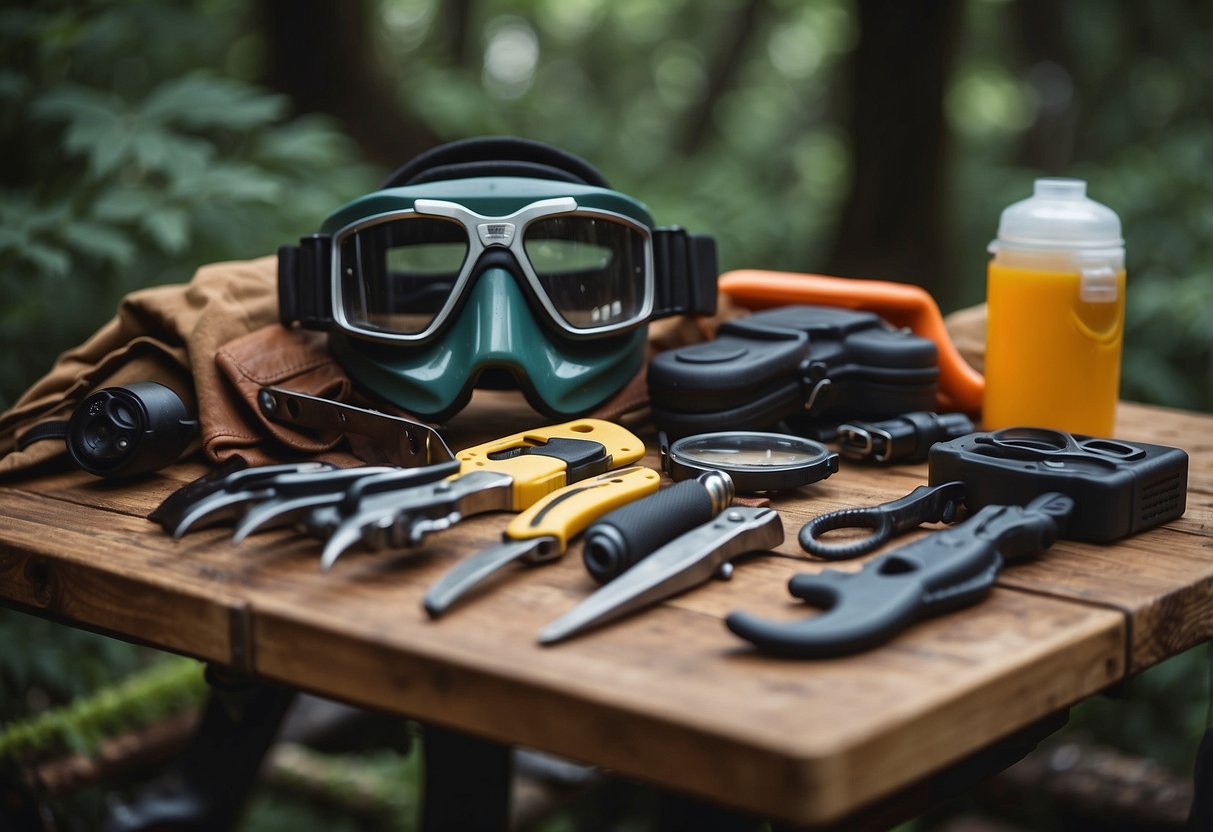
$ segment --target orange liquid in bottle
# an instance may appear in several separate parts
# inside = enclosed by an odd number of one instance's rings
[[[1031,270],[990,262],[988,272],[987,295],[989,314],[987,325],[986,388],[981,422],[986,429],[1020,426],[1046,427],[1107,438],[1113,435],[1119,387],[1125,295],[1125,271],[1118,271],[1115,302],[1085,302],[1080,299],[1081,277],[1077,272]]]

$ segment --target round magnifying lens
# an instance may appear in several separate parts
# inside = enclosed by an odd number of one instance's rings
[[[664,449],[663,462],[667,474],[676,481],[692,478],[708,470],[725,471],[733,479],[736,490],[749,492],[776,491],[800,486],[824,479],[838,470],[838,455],[819,442],[791,435],[762,432],[729,431],[691,436],[677,440]]]

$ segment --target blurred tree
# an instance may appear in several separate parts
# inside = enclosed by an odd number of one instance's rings
[[[1021,0],[1015,7],[1015,35],[1020,54],[1017,70],[1026,79],[1037,102],[1036,115],[1031,125],[1022,133],[1016,160],[1018,165],[1057,175],[1063,174],[1073,157],[1076,131],[1078,124],[1074,80],[1069,69],[1074,63],[1073,51],[1067,41],[1062,23],[1063,5],[1047,0]]]
[[[762,0],[746,0],[733,9],[726,11],[726,23],[721,29],[711,54],[708,58],[702,92],[697,101],[682,118],[680,136],[674,140],[678,152],[684,156],[692,156],[704,148],[711,138],[717,108],[724,96],[736,87],[745,56],[749,53],[752,42],[764,33],[770,9],[768,4]]]
[[[339,4],[320,0],[259,0],[256,19],[265,51],[264,84],[288,96],[301,113],[324,113],[335,117],[368,157],[391,169],[440,141],[427,125],[414,120],[396,103],[398,86],[408,75],[391,77],[381,69],[374,46],[377,7],[366,0],[348,0]],[[452,50],[458,58],[466,52],[468,2],[453,7],[448,17],[462,24],[455,31]]]
[[[956,295],[949,261],[943,256],[943,212],[948,174],[948,138],[943,108],[944,92],[951,72],[961,14],[961,3],[949,0],[913,5],[892,0],[861,0],[858,4],[859,43],[847,58],[849,130],[853,172],[827,267],[831,274],[917,283],[929,289],[944,305],[952,306]]]

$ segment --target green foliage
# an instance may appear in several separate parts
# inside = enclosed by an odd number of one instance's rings
[[[1124,384],[1126,396],[1182,408],[1213,410],[1213,167],[1208,164],[1213,147],[1213,122],[1182,124],[1161,137],[1151,153],[1127,148],[1112,163],[1114,194],[1124,200],[1129,282],[1127,309]]]
[[[48,367],[30,363],[81,341],[111,315],[121,295],[147,285],[186,281],[197,266],[218,260],[262,256],[311,229],[336,205],[372,186],[369,168],[358,160],[350,143],[328,123],[316,118],[288,120],[289,101],[214,70],[231,48],[240,14],[210,17],[200,5],[142,2],[46,3],[36,9],[0,11],[0,53],[9,67],[20,58],[24,71],[0,73],[0,123],[11,131],[2,148],[8,163],[0,180],[0,290],[9,301],[0,310],[0,410]]]
[[[152,651],[86,632],[66,628],[13,611],[0,610],[0,642],[17,648],[0,651],[0,725],[51,706],[64,704],[76,697],[118,680],[146,666],[157,655]]]
[[[260,786],[253,796],[239,828],[251,832],[318,832],[330,830],[394,830],[408,832],[419,827],[422,750],[418,735],[411,751],[405,756],[393,751],[379,750],[356,754],[326,755],[302,749],[293,749],[293,761],[277,766],[269,782]]]
[[[174,658],[160,661],[112,686],[104,687],[92,694],[78,697],[64,707],[45,711],[28,720],[11,722],[0,731],[0,767],[44,759],[54,754],[72,752],[93,755],[107,737],[144,726],[199,704],[206,689],[200,663],[188,659]]]
[[[810,270],[822,258],[848,178],[846,139],[839,132],[835,94],[841,57],[854,45],[856,24],[851,3],[841,1],[763,6],[739,52],[727,85],[699,124],[701,100],[709,93],[711,67],[727,54],[744,4],[728,0],[676,0],[669,3],[542,0],[522,4],[493,1],[474,4],[470,61],[453,53],[443,31],[451,24],[437,0],[381,0],[380,50],[388,71],[410,79],[398,87],[400,105],[415,120],[448,137],[504,133],[532,137],[564,147],[594,162],[616,187],[648,201],[657,221],[712,233],[718,238],[722,268],[756,267]]]
[[[359,822],[358,818],[351,816],[348,811],[300,799],[298,795],[262,790],[253,796],[241,819],[239,830],[254,830],[258,832],[361,832],[372,829],[398,829],[403,827],[369,826]]]

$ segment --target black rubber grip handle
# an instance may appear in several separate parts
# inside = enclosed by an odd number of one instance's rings
[[[586,530],[583,558],[590,575],[600,583],[608,582],[645,557],[675,538],[713,519],[715,512],[712,499],[705,485],[696,478],[677,483],[640,500],[621,507],[602,517]]]

